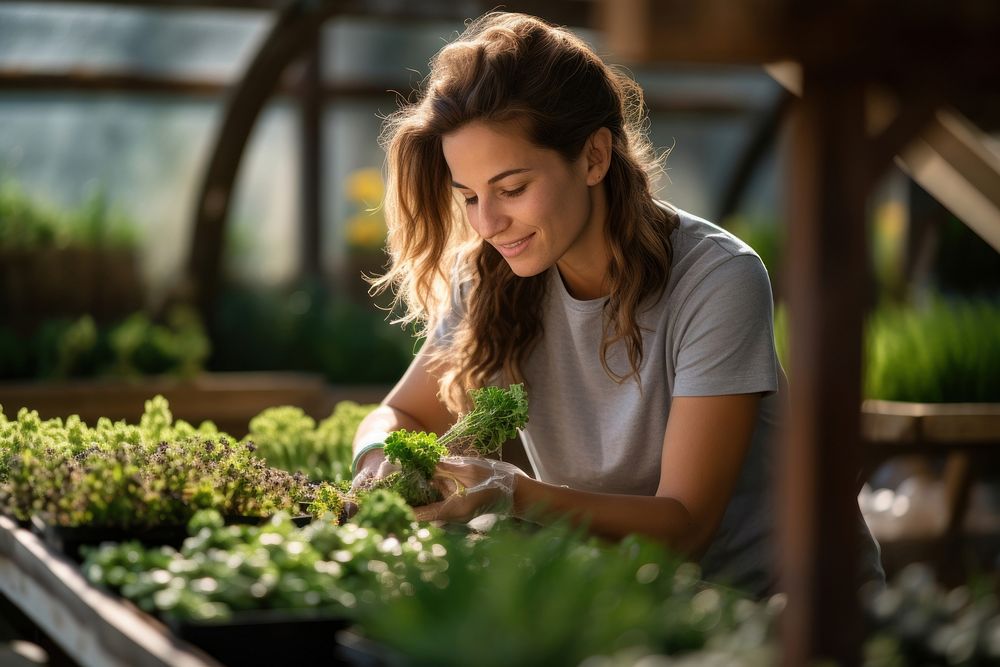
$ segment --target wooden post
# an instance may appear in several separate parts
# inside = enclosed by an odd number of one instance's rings
[[[784,665],[806,665],[824,657],[845,665],[857,664],[862,630],[858,590],[858,540],[856,480],[860,465],[861,340],[863,312],[869,274],[865,228],[865,201],[867,189],[863,88],[854,71],[805,68],[802,97],[793,107],[787,198],[789,225],[785,291],[790,303],[790,406],[780,465],[782,584],[789,597],[782,634]]]
[[[300,273],[306,277],[315,278],[320,276],[322,263],[322,222],[323,128],[322,64],[321,60],[322,28],[309,36],[312,43],[308,45],[303,64],[301,87],[301,152],[302,180]]]

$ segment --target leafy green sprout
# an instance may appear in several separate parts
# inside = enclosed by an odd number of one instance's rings
[[[401,429],[390,434],[385,441],[384,451],[387,461],[400,466],[399,471],[379,480],[373,480],[363,488],[365,492],[379,488],[392,490],[400,495],[412,506],[424,505],[441,499],[440,491],[430,483],[438,462],[447,455],[470,456],[492,456],[499,452],[504,442],[517,435],[517,431],[526,424],[528,416],[527,397],[523,385],[517,384],[505,389],[500,387],[487,387],[469,392],[474,408],[459,418],[452,428],[439,437],[432,433],[412,431]]]
[[[494,386],[472,390],[469,394],[473,404],[473,409],[464,415],[445,433],[437,440],[453,455],[491,456],[497,454],[505,442],[517,436],[518,430],[526,425],[528,418],[528,406],[527,395],[523,384],[513,384],[506,389]]]

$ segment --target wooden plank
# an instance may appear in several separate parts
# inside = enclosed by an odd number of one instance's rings
[[[785,59],[826,66],[851,66],[881,81],[911,80],[915,72],[945,89],[982,85],[985,90],[999,81],[1000,71],[995,67],[1000,30],[1000,3],[977,0],[953,0],[949,3],[913,2],[906,0],[845,0],[835,3],[819,3],[796,0],[698,0],[602,0],[598,23],[607,35],[611,59],[642,63],[710,62],[724,64],[758,64]]]
[[[159,393],[168,399],[174,417],[196,424],[210,419],[222,430],[239,439],[246,433],[249,420],[264,409],[280,405],[296,405],[315,418],[326,417],[336,401],[321,376],[295,373],[220,373],[201,375],[189,380],[154,378],[138,382],[133,381],[85,380],[57,382],[0,383],[0,403],[9,417],[14,417],[21,406],[37,410],[42,418],[66,417],[75,413],[92,426],[101,417],[138,423],[146,401]]]
[[[161,94],[171,96],[193,96],[216,97],[227,93],[234,82],[218,77],[168,76],[133,70],[120,69],[114,70],[76,67],[69,69],[29,70],[13,67],[0,67],[0,92],[80,92],[103,93],[122,92],[134,94]],[[331,101],[339,98],[362,99],[396,98],[395,90],[406,90],[411,84],[405,81],[352,81],[343,79],[324,83],[319,90],[322,99]],[[275,96],[297,96],[300,92],[299,84],[288,77],[284,77],[276,84]],[[721,111],[730,110],[734,112],[747,109],[732,103],[727,107],[715,103],[713,98],[708,97],[695,109],[720,107]]]
[[[164,626],[147,615],[87,582],[75,564],[48,549],[34,534],[20,528],[8,517],[0,516],[0,590],[72,658],[84,667],[134,667],[138,665],[157,667],[219,667],[218,663],[192,646],[171,635]]]
[[[785,0],[744,0],[738,3],[727,0],[700,0],[696,3],[685,0],[606,0],[600,4],[599,24],[606,36],[612,59],[633,62],[682,62],[759,63],[791,57],[793,52],[785,36]]]
[[[822,658],[842,664],[857,664],[862,630],[858,598],[857,523],[856,476],[861,464],[860,435],[861,340],[867,260],[865,229],[866,174],[853,166],[865,163],[863,88],[848,72],[805,70],[802,97],[793,105],[788,170],[788,246],[785,290],[788,297],[793,384],[779,463],[779,492],[782,589],[789,595],[781,635],[783,665],[806,665]]]
[[[379,403],[391,387],[380,384],[350,385],[329,385],[317,374],[269,373],[218,373],[204,374],[190,380],[152,378],[141,381],[84,380],[53,382],[0,383],[0,404],[9,418],[14,418],[21,407],[37,410],[42,418],[65,418],[75,413],[88,424],[94,425],[100,417],[137,423],[143,411],[145,401],[159,394],[168,399],[174,419],[183,419],[196,425],[205,420],[213,421],[222,431],[238,438],[246,434],[250,419],[266,408],[284,405],[298,406],[315,419],[327,417],[337,402],[347,400],[363,403]]]
[[[883,445],[939,445],[955,448],[961,447],[992,446],[1000,447],[1000,404],[964,403],[934,404],[867,400],[862,405],[862,422],[863,436],[868,443]]]
[[[81,4],[92,5],[97,4],[130,7],[140,9],[167,10],[183,9],[188,10],[274,10],[285,4],[283,0],[95,0],[33,0],[33,3],[41,5],[50,4]]]
[[[143,95],[218,97],[226,94],[233,82],[219,78],[171,77],[126,70],[106,70],[74,68],[67,70],[27,70],[9,67],[0,67],[0,92],[23,92],[42,93],[65,92],[88,93],[123,93]],[[758,107],[749,100],[723,92],[709,91],[685,91],[682,95],[647,93],[643,99],[651,113],[691,114],[701,116],[740,116],[756,111]],[[333,104],[347,100],[397,101],[399,93],[407,93],[414,85],[408,81],[354,81],[340,79],[323,83],[319,88],[320,99],[325,104]],[[276,97],[292,97],[300,94],[300,85],[286,76],[276,86],[274,93]]]

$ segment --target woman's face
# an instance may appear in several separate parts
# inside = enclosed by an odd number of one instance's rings
[[[589,141],[579,159],[570,163],[553,150],[541,148],[528,141],[516,125],[475,121],[443,137],[443,152],[451,173],[454,188],[474,230],[504,257],[515,274],[524,277],[537,275],[556,263],[570,292],[579,298],[593,298],[600,295],[589,293],[602,284],[607,263],[603,231],[606,209],[602,180],[608,166],[595,165]]]

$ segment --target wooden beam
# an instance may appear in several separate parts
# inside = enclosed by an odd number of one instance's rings
[[[74,68],[67,70],[29,71],[18,68],[0,67],[0,93],[15,92],[50,93],[54,92],[115,93],[150,95],[218,97],[227,94],[234,85],[233,81],[212,77],[176,77],[151,74],[139,71]],[[643,99],[651,113],[689,114],[699,116],[738,116],[754,111],[755,107],[751,101],[728,94],[720,94],[709,91],[685,91],[680,94],[665,94],[647,93]],[[322,83],[319,90],[323,103],[327,104],[348,99],[396,99],[398,94],[407,95],[413,84],[407,81],[337,80]],[[289,76],[282,76],[272,95],[294,97],[301,95],[301,82]]]
[[[785,291],[790,309],[791,370],[793,383],[780,458],[780,530],[782,589],[789,595],[781,633],[784,664],[798,666],[829,658],[840,664],[857,664],[862,630],[858,589],[858,512],[855,481],[861,465],[860,444],[861,340],[864,296],[868,287],[865,217],[866,171],[854,168],[866,159],[862,86],[846,72],[806,70],[802,97],[793,105],[788,173],[788,218]]]
[[[155,667],[220,667],[217,662],[192,646],[174,637],[165,627],[131,605],[127,605],[86,581],[77,565],[54,553],[33,534],[17,526],[10,518],[0,515],[0,591],[53,640],[77,663],[85,667],[130,667],[136,665]]]
[[[40,93],[63,92],[147,94],[152,95],[219,97],[228,94],[235,82],[217,77],[176,77],[151,74],[139,71],[86,69],[78,68],[54,71],[26,71],[22,69],[0,67],[0,92],[36,92]],[[392,89],[409,86],[407,82],[378,82],[367,80],[363,81],[334,81],[323,84],[319,91],[325,100],[351,98],[394,98],[396,94]],[[283,75],[276,85],[273,95],[296,96],[302,92],[300,82]]]
[[[167,10],[181,9],[226,10],[273,10],[278,9],[285,4],[283,0],[32,0],[32,4],[43,5],[53,5],[82,4],[92,6],[131,7],[140,9]]]
[[[594,0],[513,0],[500,4],[476,0],[465,0],[451,3],[453,9],[447,14],[460,20],[473,18],[492,9],[523,12],[536,15],[558,24],[581,27],[591,26],[594,22]],[[287,0],[33,0],[33,4],[46,5],[81,4],[91,6],[106,6],[156,10],[247,10],[280,11],[288,4]],[[353,2],[341,2],[343,7],[339,14],[360,16],[371,15],[376,16],[388,13],[416,15],[429,15],[420,5],[431,5],[430,15],[441,14],[442,2],[412,2],[408,0],[357,0]],[[0,0],[1,4],[9,0]]]
[[[896,164],[915,181],[995,249],[1000,253],[1000,158],[986,147],[987,137],[957,110],[950,107],[936,108],[936,104],[943,98],[934,91],[915,90],[911,88],[899,97],[895,110],[887,109],[885,99],[873,99],[868,91],[869,133],[874,135],[865,163],[871,180],[877,178],[887,165],[886,156],[896,151]],[[765,70],[792,93],[801,94],[801,66],[794,62],[784,61],[766,65]]]
[[[853,66],[880,80],[894,81],[899,76],[906,78],[917,72],[964,85],[988,86],[1000,82],[1000,72],[995,65],[1000,34],[1000,4],[986,0],[956,0],[946,3],[905,0],[844,0],[834,3],[806,2],[802,0],[698,0],[604,0],[600,5],[599,24],[607,34],[611,59],[640,63],[661,62],[697,62],[757,64],[786,59],[826,66]]]
[[[898,155],[897,164],[928,192],[996,250],[1000,253],[1000,158],[985,146],[986,137],[955,109],[942,109],[936,114],[925,132]]]
[[[323,154],[325,148],[324,143],[323,103],[321,87],[322,73],[321,50],[321,32],[311,36],[312,43],[308,45],[303,62],[299,104],[300,108],[301,204],[300,247],[300,273],[311,278],[317,278],[321,275],[322,257],[322,189],[324,169]]]
[[[606,34],[612,60],[632,62],[667,62],[761,63],[789,57],[794,52],[783,39],[786,2],[770,0],[745,0],[737,3],[727,0],[701,0],[694,2],[683,0],[606,0],[600,4],[598,23]]]
[[[212,312],[221,277],[221,266],[228,214],[237,172],[244,150],[256,121],[285,69],[303,54],[303,47],[315,39],[323,23],[340,9],[337,3],[322,5],[299,0],[290,4],[279,15],[251,61],[241,81],[231,90],[197,200],[185,278],[172,298],[194,303],[205,321],[210,323],[214,320]]]

